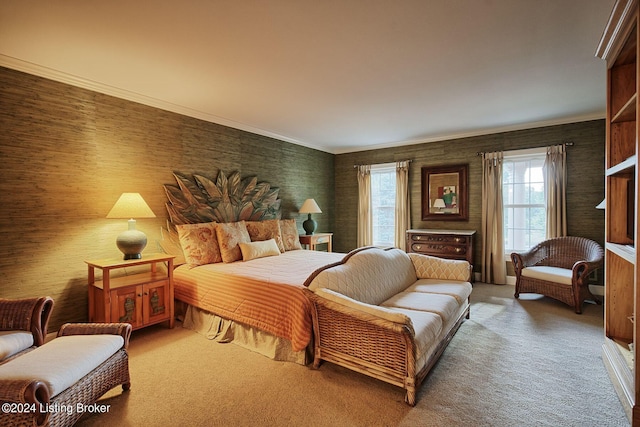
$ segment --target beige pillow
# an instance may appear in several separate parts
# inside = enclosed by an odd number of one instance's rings
[[[416,272],[416,276],[420,279],[439,279],[465,281],[470,281],[471,268],[469,263],[465,260],[455,260],[445,259],[437,257],[414,253],[408,253],[409,256],[414,266]]]
[[[281,253],[286,251],[283,243],[279,220],[273,219],[275,220],[255,221],[246,221],[245,223],[252,242],[269,240],[270,239],[274,239]]]
[[[280,220],[280,226],[284,247],[286,251],[300,249],[302,249],[302,247],[299,240],[299,236],[296,221],[293,219],[286,219],[284,220]]]
[[[247,243],[239,243],[242,255],[244,261],[247,261],[258,258],[280,255],[280,251],[274,238],[269,240],[259,241]]]
[[[185,224],[176,226],[178,233],[179,239],[187,264],[192,268],[199,265],[221,262],[222,258],[216,235],[216,223],[212,223]]]
[[[250,243],[251,241],[244,220],[232,223],[218,223],[216,227],[217,238],[223,262],[228,263],[242,260],[242,254],[239,243]]]

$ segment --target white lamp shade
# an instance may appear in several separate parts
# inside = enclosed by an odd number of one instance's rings
[[[136,222],[134,218],[152,218],[156,216],[139,193],[123,193],[108,214],[106,218],[130,218],[128,222],[128,230],[126,230],[119,235],[116,241],[117,246],[124,255],[124,260],[135,259],[140,259],[142,250],[146,247],[147,241],[147,237],[142,231],[136,230]]]
[[[139,193],[123,193],[107,215],[107,218],[154,218],[155,215]]]
[[[436,208],[442,208],[446,207],[446,206],[443,199],[435,199],[434,204],[433,206]]]
[[[299,211],[299,213],[322,213],[321,209],[319,207],[314,199],[306,199]]]

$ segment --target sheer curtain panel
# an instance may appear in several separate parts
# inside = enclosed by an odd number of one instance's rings
[[[543,172],[545,177],[546,229],[546,238],[562,237],[567,235],[566,204],[566,184],[567,180],[566,165],[566,149],[564,144],[548,147],[545,162],[543,168]]]
[[[358,190],[358,210],[357,233],[357,246],[359,247],[371,245],[373,241],[372,230],[371,188],[371,165],[359,165],[357,168]]]
[[[396,189],[395,212],[395,246],[403,250],[406,250],[406,232],[410,227],[410,201],[408,181],[409,177],[409,161],[400,161],[396,163]]]
[[[503,152],[483,153],[482,203],[482,258],[481,281],[487,283],[506,284],[506,267],[504,255],[503,207],[502,184]]]

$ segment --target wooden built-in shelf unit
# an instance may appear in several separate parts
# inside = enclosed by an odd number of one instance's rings
[[[614,7],[596,54],[607,62],[607,113],[606,120],[605,185],[606,210],[605,215],[605,302],[603,359],[624,408],[633,426],[640,426],[640,377],[637,362],[639,354],[637,346],[639,329],[635,318],[637,309],[640,305],[638,286],[640,278],[638,267],[640,263],[636,246],[638,240],[638,142],[639,138],[638,109],[638,0],[618,0]]]

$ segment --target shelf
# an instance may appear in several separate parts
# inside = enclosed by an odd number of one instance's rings
[[[613,176],[622,173],[632,173],[634,168],[636,167],[637,161],[637,156],[633,155],[628,158],[620,163],[606,170],[606,176]]]
[[[639,219],[638,204],[638,143],[640,132],[638,116],[640,97],[637,88],[640,81],[640,70],[638,62],[638,23],[639,15],[638,0],[616,0],[598,49],[598,55],[607,61],[607,116],[605,156],[605,191],[607,202],[605,214],[605,280],[603,361],[632,427],[640,427],[640,376],[637,372],[638,351],[636,339],[640,336],[640,322],[635,322],[635,315],[640,309],[637,296],[640,289],[637,252],[635,246],[638,242],[637,224]]]
[[[622,358],[626,363],[627,367],[631,370],[633,369],[633,364],[634,360],[633,353],[630,348],[630,344],[623,341],[613,339],[613,341]]]
[[[633,246],[613,243],[607,242],[605,246],[606,250],[607,250],[617,255],[622,258],[626,261],[630,263],[635,265],[636,257],[636,251]]]
[[[145,272],[126,276],[122,276],[110,279],[109,283],[109,287],[111,290],[138,284],[157,282],[167,280],[167,274],[164,272]],[[103,281],[97,281],[92,285],[100,289],[104,289]]]
[[[627,102],[618,112],[611,120],[612,123],[618,123],[623,122],[632,121],[636,120],[636,108],[637,94],[634,93],[631,98]]]
[[[113,269],[143,265],[159,262],[165,262],[176,257],[175,256],[159,253],[154,253],[152,254],[144,254],[142,259],[124,260],[121,258],[114,258],[86,261],[84,262],[90,266],[102,269]]]

